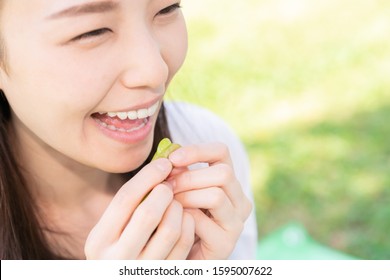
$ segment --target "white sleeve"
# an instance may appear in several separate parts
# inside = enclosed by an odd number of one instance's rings
[[[246,222],[242,233],[238,241],[234,250],[229,259],[240,259],[247,260],[256,258],[257,232],[253,194],[250,182],[250,166],[248,156],[242,143],[225,122],[213,113],[205,109],[186,103],[171,102],[173,103],[165,103],[167,114],[168,123],[171,134],[172,140],[182,145],[197,143],[216,141],[225,143],[229,147],[236,175],[246,195],[252,202],[253,210]]]

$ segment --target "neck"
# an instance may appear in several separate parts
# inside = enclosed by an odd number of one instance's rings
[[[18,154],[19,161],[30,188],[31,193],[36,199],[38,204],[43,203],[62,208],[71,208],[84,205],[89,200],[97,195],[110,196],[111,198],[124,182],[124,175],[109,173],[77,162],[31,137],[23,137],[23,144],[18,145]],[[18,137],[19,143],[22,138]]]
[[[125,182],[126,178],[122,175],[109,173],[98,169],[87,166],[75,161],[41,142],[32,135],[19,131],[12,136],[17,160],[24,176],[39,212],[38,216],[44,233],[53,251],[67,257],[81,259],[85,258],[83,249],[86,238],[101,216],[117,191]]]

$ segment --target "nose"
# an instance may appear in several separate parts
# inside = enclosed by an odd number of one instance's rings
[[[122,51],[123,53],[122,57],[124,65],[124,69],[121,76],[121,83],[128,88],[146,88],[154,90],[164,89],[169,75],[168,65],[163,56],[162,49],[158,40],[150,30],[146,26],[143,29],[126,38],[124,46]]]

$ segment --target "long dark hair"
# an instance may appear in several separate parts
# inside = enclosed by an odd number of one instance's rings
[[[39,216],[35,203],[28,186],[19,167],[12,143],[13,135],[12,126],[10,125],[11,117],[10,107],[3,92],[0,89],[0,259],[38,259],[42,260],[59,259],[64,259],[65,257],[57,254],[52,250],[43,232],[43,225]],[[146,164],[150,161],[159,141],[164,137],[170,137],[164,106],[162,106],[155,126],[153,148],[148,158],[142,166],[126,175],[130,178],[135,174]]]

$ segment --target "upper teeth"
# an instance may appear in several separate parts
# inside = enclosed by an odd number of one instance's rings
[[[159,106],[159,102],[158,102],[151,106],[152,107],[132,111],[124,112],[99,112],[99,114],[106,114],[110,117],[117,117],[122,120],[128,119],[132,120],[139,119],[143,119],[151,116],[155,114],[156,113]]]

